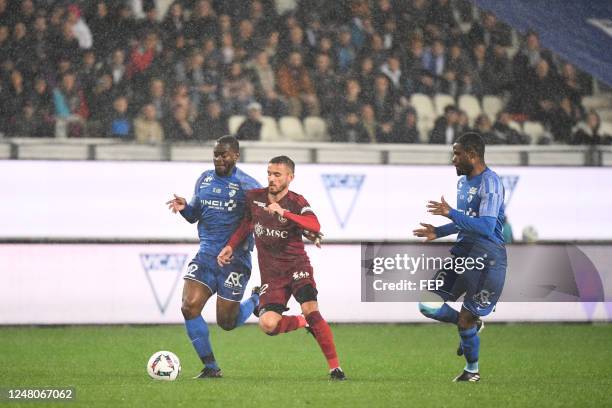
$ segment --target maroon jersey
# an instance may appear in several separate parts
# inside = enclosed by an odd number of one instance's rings
[[[258,259],[263,282],[271,278],[289,273],[297,266],[310,267],[310,263],[302,239],[303,228],[294,222],[277,214],[271,215],[263,209],[268,205],[268,188],[249,190],[246,194],[245,218],[250,221],[254,234],[258,255]],[[306,199],[298,194],[290,191],[277,203],[283,208],[293,214],[315,216]]]

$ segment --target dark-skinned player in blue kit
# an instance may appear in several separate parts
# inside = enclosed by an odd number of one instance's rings
[[[503,290],[507,265],[507,259],[503,236],[504,214],[504,187],[498,175],[486,166],[484,158],[485,146],[483,139],[477,133],[465,133],[458,138],[454,144],[452,161],[460,178],[457,185],[457,209],[452,209],[442,196],[440,201],[429,201],[427,207],[430,214],[443,216],[451,219],[450,223],[437,227],[430,224],[421,223],[422,228],[413,230],[415,236],[424,238],[428,241],[458,233],[457,239],[451,250],[455,266],[461,265],[461,268],[450,267],[441,269],[435,273],[433,279],[443,281],[442,287],[430,293],[431,299],[419,304],[421,313],[432,319],[457,325],[459,331],[460,343],[457,354],[465,356],[466,364],[463,372],[453,380],[457,382],[476,382],[480,380],[479,359],[480,344],[479,331],[484,327],[480,318],[492,312]],[[455,301],[463,295],[463,304],[459,312],[449,306],[446,301]]]

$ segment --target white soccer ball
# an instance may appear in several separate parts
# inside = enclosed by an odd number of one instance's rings
[[[525,242],[530,243],[534,243],[538,241],[538,233],[535,227],[531,225],[527,225],[522,231],[522,240]]]
[[[158,351],[151,356],[147,364],[147,371],[150,377],[156,380],[175,381],[179,375],[181,371],[180,359],[173,353],[169,351]]]

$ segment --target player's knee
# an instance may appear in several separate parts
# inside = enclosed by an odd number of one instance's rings
[[[218,317],[217,319],[217,323],[220,328],[226,331],[228,331],[232,330],[236,327],[236,323],[235,319],[231,319],[223,317]]]
[[[261,317],[260,316],[259,325],[263,332],[264,332],[269,335],[273,335],[277,334],[276,332],[276,328],[278,324],[278,320],[277,319],[267,318],[265,315]]]
[[[425,316],[429,318],[434,318],[438,312],[442,307],[445,304],[442,302],[420,302],[419,305],[419,309],[421,313]]]
[[[475,326],[477,317],[468,312],[466,314],[465,310],[461,310],[463,311],[459,314],[457,325],[460,331],[461,330],[467,330]]]
[[[181,307],[181,311],[185,319],[188,320],[195,318],[201,314],[201,309],[198,304],[198,303],[194,301],[190,301],[187,299],[183,299],[182,305]]]

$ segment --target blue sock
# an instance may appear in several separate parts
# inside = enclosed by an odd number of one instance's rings
[[[259,294],[254,294],[240,304],[239,312],[236,319],[236,327],[242,326],[253,312],[255,308],[259,303]]]
[[[210,342],[208,326],[201,315],[195,318],[190,320],[185,320],[185,324],[188,335],[192,342],[192,344],[201,360],[205,365],[207,367],[217,369],[219,368],[216,362],[212,351],[212,347]]]
[[[421,313],[430,318],[438,321],[452,323],[457,324],[459,315],[457,311],[445,303],[439,308],[431,307],[424,303],[419,303],[419,306]]]
[[[478,372],[478,364],[479,352],[480,340],[478,335],[476,326],[466,330],[460,330],[459,334],[461,338],[461,344],[467,364],[465,370],[471,372]]]

